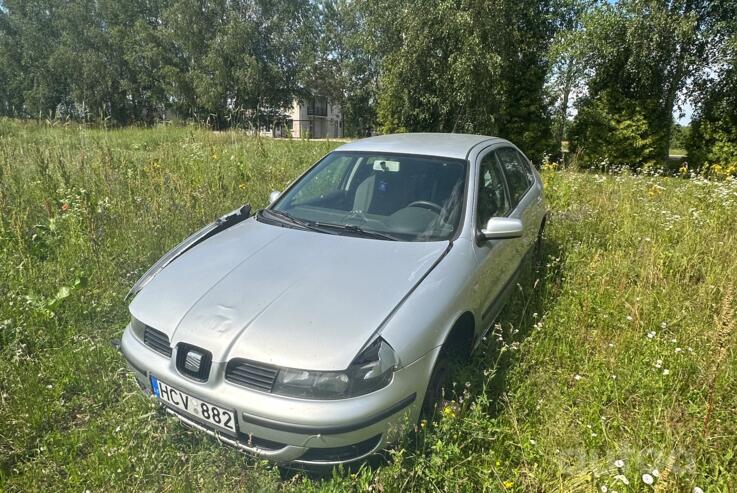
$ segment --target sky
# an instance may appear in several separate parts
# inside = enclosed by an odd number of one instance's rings
[[[680,112],[677,108],[674,112],[674,118],[676,119],[677,123],[683,126],[687,125],[691,122],[693,114],[694,109],[690,101],[686,101],[683,104],[682,112],[683,110],[683,115],[681,116]]]

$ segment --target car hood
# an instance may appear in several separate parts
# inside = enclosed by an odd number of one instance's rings
[[[225,361],[237,357],[285,367],[319,370],[338,370],[347,368],[362,347],[392,311],[432,267],[448,248],[448,242],[398,242],[327,234],[288,228],[262,223],[252,218],[228,229],[196,246],[174,261],[149,282],[131,303],[130,311],[135,318],[168,335],[173,346],[182,341],[212,351],[214,361]]]

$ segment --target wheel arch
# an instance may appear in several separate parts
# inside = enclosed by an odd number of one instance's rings
[[[476,322],[475,317],[470,310],[466,310],[458,316],[446,334],[442,346],[444,350],[464,356],[470,355],[472,350],[476,332]]]

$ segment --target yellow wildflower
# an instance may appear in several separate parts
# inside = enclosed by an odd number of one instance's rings
[[[455,412],[451,405],[447,405],[443,408],[442,412],[444,417],[448,418],[455,417]]]

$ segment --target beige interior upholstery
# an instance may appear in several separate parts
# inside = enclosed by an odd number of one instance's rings
[[[367,212],[369,208],[373,197],[376,175],[372,174],[361,182],[361,183],[356,190],[353,207],[354,212],[355,211]]]

